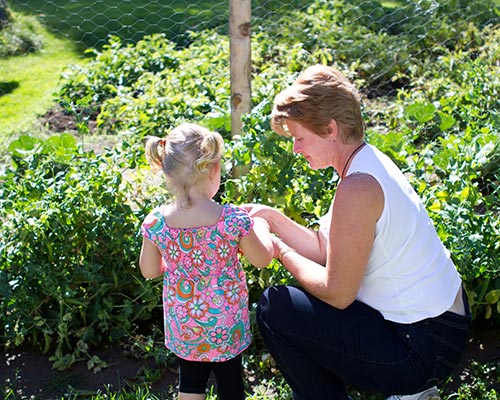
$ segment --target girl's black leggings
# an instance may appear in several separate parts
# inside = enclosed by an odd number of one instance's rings
[[[223,362],[203,362],[191,361],[180,359],[180,368],[179,391],[185,393],[193,393],[200,394],[205,393],[207,383],[212,370],[216,378],[218,398],[222,400],[241,400],[245,399],[242,369],[241,354],[234,358]]]

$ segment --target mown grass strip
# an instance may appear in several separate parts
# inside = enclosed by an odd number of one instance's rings
[[[37,117],[45,113],[55,102],[54,93],[58,90],[61,74],[64,68],[70,64],[77,63],[82,60],[80,51],[68,40],[59,38],[46,32],[41,32],[44,42],[44,47],[42,51],[21,56],[4,59],[0,59],[0,147],[4,147],[7,140],[17,133],[28,130]]]

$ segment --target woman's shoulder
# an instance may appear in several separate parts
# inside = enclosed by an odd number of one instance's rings
[[[345,215],[351,215],[355,218],[361,217],[368,220],[378,220],[382,214],[385,202],[383,189],[379,183],[372,175],[364,173],[355,173],[350,175],[340,183],[335,194],[334,205],[334,209]]]
[[[362,172],[355,172],[343,179],[338,185],[335,197],[342,196],[350,198],[362,196],[369,198],[373,196],[377,197],[383,194],[382,188],[376,177],[368,173]]]

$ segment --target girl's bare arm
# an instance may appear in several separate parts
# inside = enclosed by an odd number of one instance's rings
[[[254,218],[254,224],[247,236],[241,238],[239,245],[241,250],[251,264],[259,268],[264,268],[272,261],[274,249],[268,223],[261,218],[256,218]]]
[[[146,278],[155,278],[159,277],[163,274],[162,265],[162,258],[160,253],[156,246],[147,238],[143,238],[142,246],[140,256],[139,263],[142,275]]]

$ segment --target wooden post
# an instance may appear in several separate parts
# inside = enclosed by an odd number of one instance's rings
[[[242,126],[241,115],[251,112],[251,8],[251,0],[230,0],[230,18],[229,22],[230,34],[230,75],[231,97],[231,133],[233,140],[238,140],[238,137],[241,133]],[[241,176],[242,171],[233,171],[233,177]]]
[[[233,137],[241,133],[241,115],[251,110],[251,4],[251,0],[230,0],[230,69],[231,91],[231,129]]]

